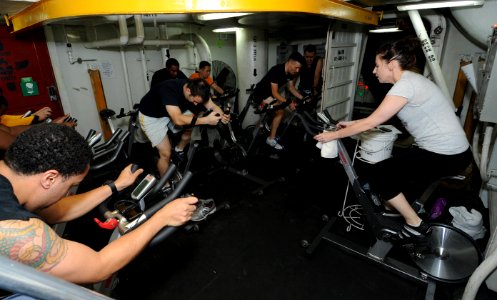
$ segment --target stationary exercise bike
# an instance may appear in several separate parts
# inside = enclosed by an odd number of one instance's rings
[[[313,119],[312,115],[315,115],[315,111],[317,103],[321,100],[321,95],[314,96],[310,95],[305,97],[301,100],[296,102],[294,109],[282,122],[283,128],[281,131],[280,138],[283,138],[287,132],[292,126],[297,125],[295,126],[301,125],[300,119],[305,118],[309,120]]]
[[[177,171],[176,165],[171,164],[166,172],[157,180],[150,174],[146,175],[134,188],[129,195],[120,195],[114,196],[101,203],[98,208],[105,220],[101,221],[96,217],[94,221],[103,229],[112,231],[109,239],[109,243],[134,230],[149,219],[163,207],[169,203],[180,197],[185,197],[189,195],[185,190],[194,175],[188,170],[171,190],[165,185],[174,175]],[[148,247],[153,247],[161,243],[175,233],[179,229],[198,231],[199,223],[204,221],[205,219],[197,221],[192,220],[180,227],[164,227],[151,241]],[[113,274],[110,278],[105,281],[95,284],[94,289],[104,294],[109,295],[114,288],[117,282],[117,274]],[[216,206],[217,210],[224,208],[228,208],[226,202]],[[134,172],[139,168],[138,165],[133,165],[131,171]]]
[[[472,238],[464,232],[452,226],[444,224],[432,224],[432,233],[423,240],[412,240],[402,234],[403,220],[386,212],[382,203],[375,198],[365,185],[361,183],[352,165],[351,160],[345,147],[341,140],[337,140],[338,153],[339,161],[343,166],[357,199],[363,210],[367,223],[374,235],[375,243],[366,249],[330,231],[339,218],[336,216],[331,218],[310,244],[307,240],[302,241],[302,246],[307,248],[306,252],[311,255],[322,240],[328,241],[346,251],[369,259],[407,278],[414,279],[428,284],[426,299],[433,299],[437,281],[448,283],[459,283],[465,281],[473,272],[482,260],[482,254]],[[417,267],[403,263],[388,256],[392,247],[400,247],[404,249]],[[313,129],[319,129],[320,127],[310,123],[306,118],[301,118],[306,129],[311,134],[317,134]],[[322,130],[333,130],[334,126],[330,123],[320,126]]]
[[[247,169],[247,161],[253,149],[254,144],[259,132],[258,126],[264,122],[264,117],[263,115],[257,125],[248,127],[243,130],[242,124],[247,112],[253,104],[250,99],[240,113],[235,112],[237,97],[235,97],[235,102],[221,101],[220,105],[225,114],[230,114],[230,122],[226,123],[219,122],[217,128],[221,138],[215,148],[214,155],[215,158],[222,166],[210,172],[211,174],[220,170],[224,170],[240,176],[258,185],[256,189],[252,191],[252,194],[260,196],[264,193],[264,189],[275,183],[284,181],[285,179],[281,177],[276,178],[273,180],[267,180],[250,174]],[[235,93],[238,94],[238,89]]]
[[[180,196],[183,192],[192,175],[191,172],[186,173],[181,181],[172,192],[165,194],[163,190],[165,183],[169,180],[176,170],[176,166],[173,163],[159,181],[153,180],[148,175],[133,189],[129,198],[121,195],[114,195],[103,202],[98,206],[98,210],[105,220],[101,222],[99,218],[93,219],[101,229],[112,231],[108,243],[113,241],[135,229],[151,217],[164,206]],[[106,295],[110,295],[118,282],[117,273],[115,273],[106,280],[93,285],[94,290]],[[158,244],[171,235],[179,228],[175,227],[164,227],[153,239],[149,245],[153,246]],[[135,164],[130,171],[134,172],[140,167]]]
[[[135,138],[141,135],[140,132],[138,122],[137,120],[139,111],[139,103],[133,104],[133,108],[126,112],[122,107],[117,115],[114,110],[108,109],[104,109],[99,112],[101,118],[108,123],[110,129],[113,135],[118,129],[114,124],[115,119],[129,118],[128,121],[127,131],[129,136],[125,143],[124,148],[124,153],[125,157],[129,160],[136,160],[133,156],[133,148],[135,144],[141,142],[140,139]]]

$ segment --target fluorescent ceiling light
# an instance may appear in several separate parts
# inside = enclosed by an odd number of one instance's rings
[[[16,2],[38,2],[41,0],[9,0],[7,1]]]
[[[456,1],[443,1],[424,3],[420,3],[403,5],[397,6],[398,11],[418,10],[425,9],[444,8],[451,7],[474,6],[483,5],[484,1],[485,0],[465,1],[460,1],[454,0]]]
[[[222,19],[236,17],[248,15],[251,13],[209,13],[207,14],[202,14],[198,16],[198,19],[204,21]]]
[[[211,31],[218,33],[225,33],[234,32],[238,31],[238,27],[230,27],[228,28],[220,28],[214,29]]]
[[[394,32],[398,32],[403,31],[396,27],[380,27],[378,28],[369,30],[370,33],[381,33]]]

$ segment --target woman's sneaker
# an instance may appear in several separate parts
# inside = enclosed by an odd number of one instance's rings
[[[428,237],[431,233],[432,229],[430,225],[422,221],[419,226],[418,225],[417,227],[406,224],[405,223],[402,232],[407,238],[422,239]]]
[[[266,144],[273,148],[277,150],[282,150],[283,148],[283,146],[282,146],[276,141],[277,140],[269,137],[266,140]]]
[[[207,218],[207,216],[215,212],[216,211],[216,207],[215,203],[213,199],[199,199],[196,210],[194,212],[192,216],[191,220],[195,222],[201,221]]]

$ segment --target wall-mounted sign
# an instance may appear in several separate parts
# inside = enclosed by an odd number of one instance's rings
[[[23,96],[32,96],[39,95],[39,92],[37,83],[34,81],[33,81],[32,77],[23,77],[25,78],[21,78],[21,83],[20,83]]]

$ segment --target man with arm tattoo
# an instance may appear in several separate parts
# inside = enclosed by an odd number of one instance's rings
[[[48,225],[73,220],[88,212],[110,196],[115,190],[120,191],[132,184],[143,171],[141,168],[133,173],[129,164],[111,185],[105,185],[85,193],[65,197],[71,187],[79,184],[88,172],[91,152],[83,137],[73,129],[63,125],[50,123],[37,125],[21,133],[7,150],[4,160],[0,162],[0,254],[33,267],[39,270],[75,283],[92,283],[102,281],[126,265],[143,250],[154,236],[165,226],[179,226],[190,220],[198,199],[194,197],[176,199],[165,206],[135,230],[110,243],[98,252],[85,245],[59,237]]]

